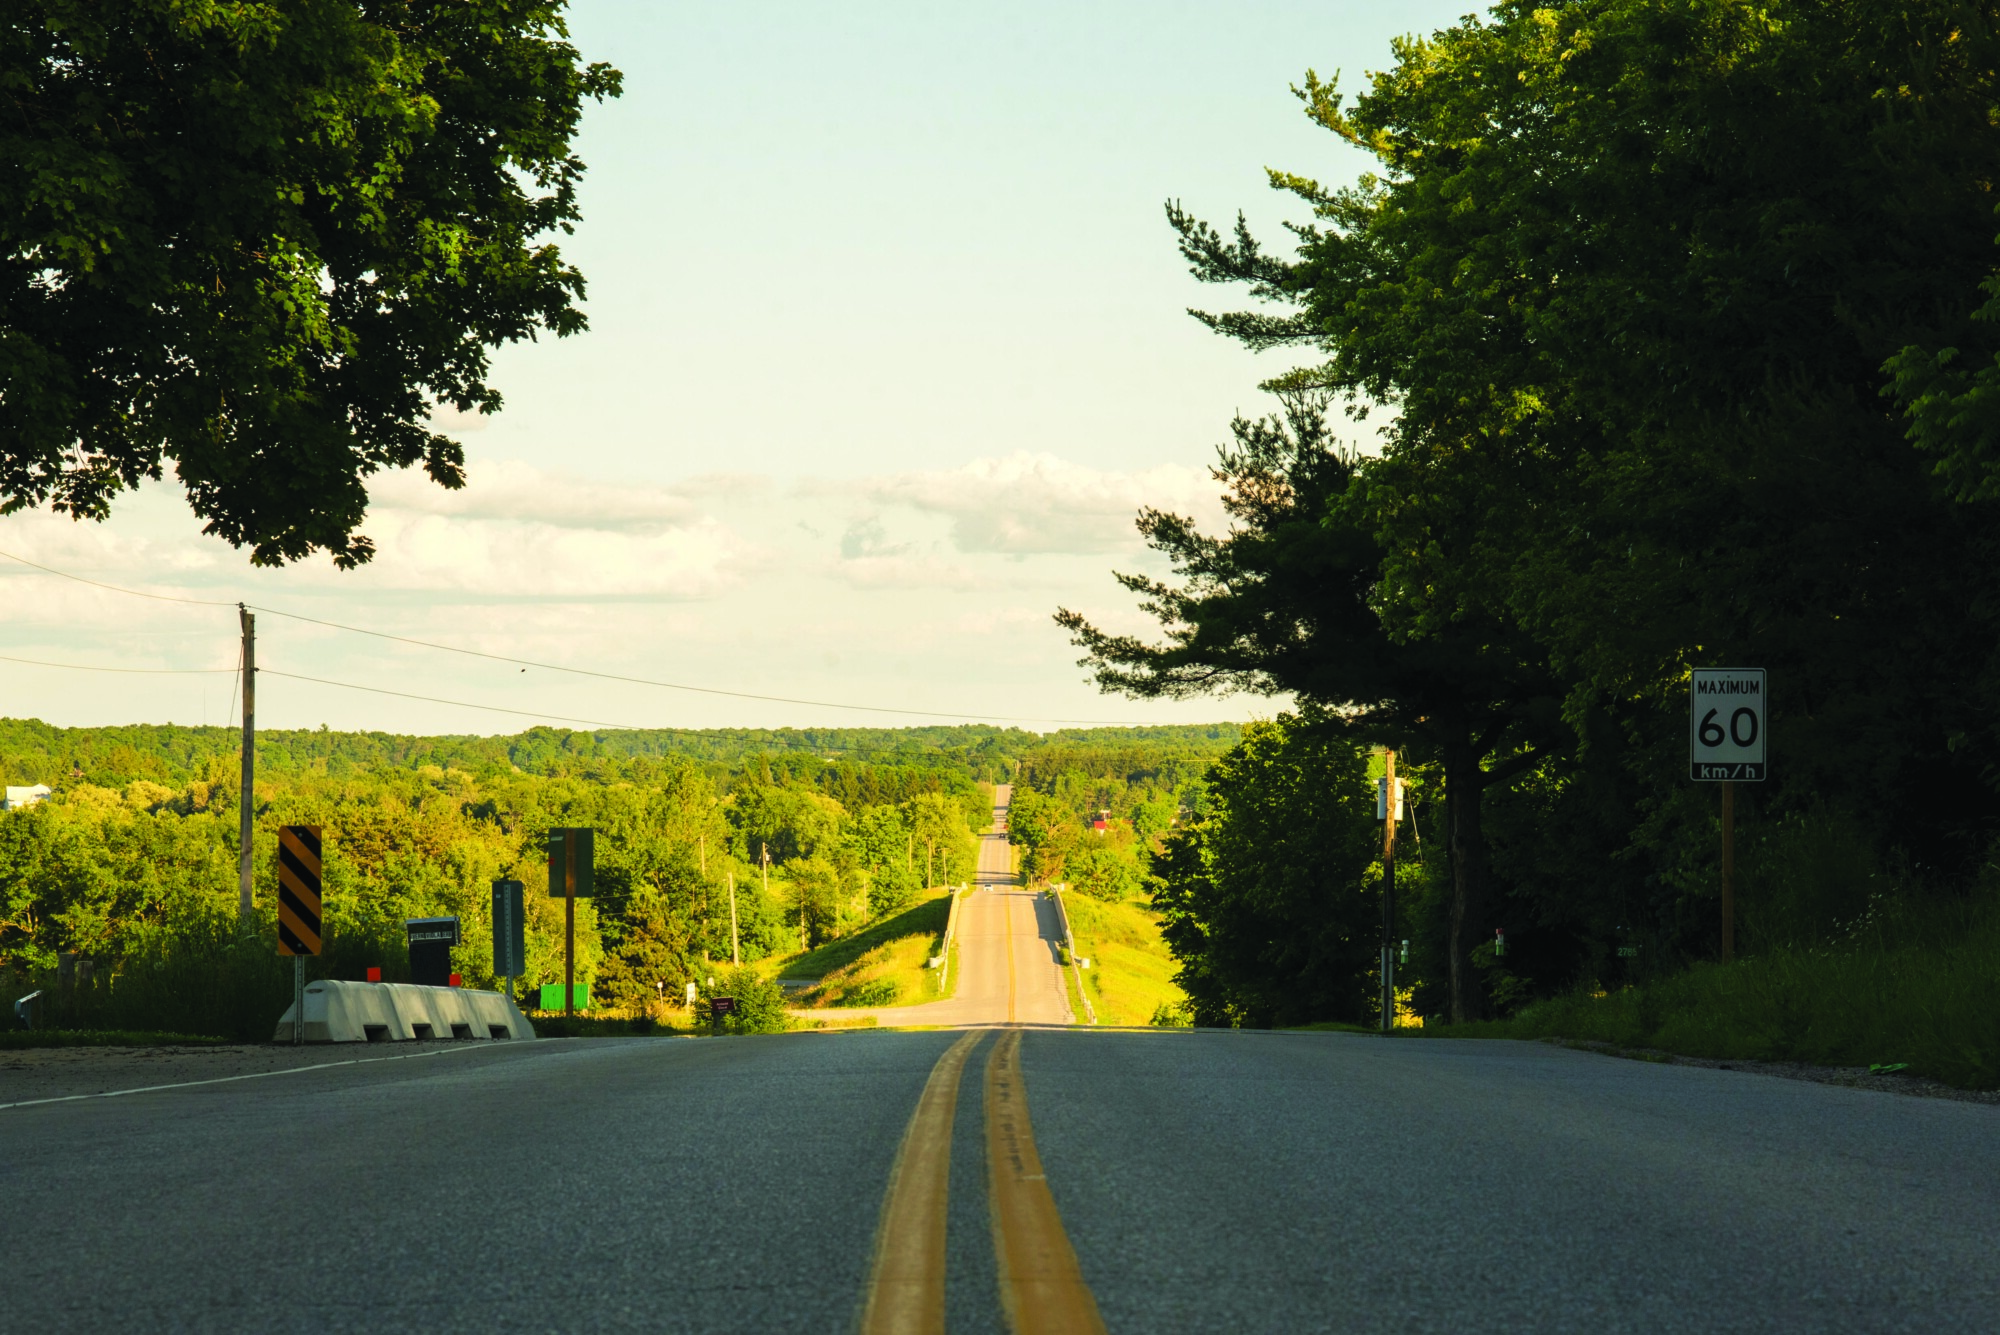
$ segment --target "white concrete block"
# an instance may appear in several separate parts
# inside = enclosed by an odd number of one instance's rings
[[[530,1023],[510,999],[500,993],[408,984],[325,981],[308,984],[305,994],[305,1042],[405,1041],[422,1038],[531,1039],[536,1036]],[[278,1023],[273,1041],[288,1042],[293,1039],[294,1009],[288,1006]]]

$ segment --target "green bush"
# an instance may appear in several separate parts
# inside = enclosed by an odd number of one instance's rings
[[[782,1032],[792,1027],[783,990],[775,981],[764,978],[751,969],[736,969],[721,977],[712,995],[735,997],[736,1007],[721,1026],[726,1033],[739,1034]]]

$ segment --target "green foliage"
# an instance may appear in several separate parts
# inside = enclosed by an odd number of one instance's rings
[[[256,901],[264,915],[245,939],[236,927],[236,733],[160,726],[76,731],[0,719],[0,766],[10,783],[49,781],[57,790],[47,801],[0,816],[0,982],[53,986],[59,953],[87,958],[93,982],[64,994],[65,1014],[50,1023],[174,1029],[264,1041],[290,997],[291,965],[272,950],[277,825],[312,823],[324,827],[328,954],[309,963],[309,976],[359,979],[373,965],[390,981],[407,980],[404,919],[455,913],[463,930],[452,964],[471,987],[491,987],[490,882],[508,875],[526,884],[527,987],[562,980],[563,902],[546,895],[545,831],[570,824],[596,828],[597,897],[576,902],[577,975],[601,1006],[643,1015],[732,957],[732,883],[737,941],[746,964],[798,949],[801,907],[810,943],[866,950],[871,920],[937,935],[946,900],[921,903],[920,829],[963,878],[974,864],[972,829],[990,822],[991,800],[962,752],[922,751],[879,729],[847,739],[899,759],[880,774],[860,759],[833,766],[807,753],[796,771],[758,749],[770,734],[658,734],[650,751],[629,736],[531,732],[515,738],[406,738],[322,731],[262,734],[253,856]],[[767,835],[786,852],[766,895],[760,869],[732,850]],[[815,782],[835,771],[843,791],[901,798],[848,810]],[[842,740],[831,730],[811,735],[820,744]]]
[[[1066,881],[1080,893],[1101,901],[1118,902],[1138,892],[1142,886],[1142,875],[1131,856],[1100,841],[1096,846],[1086,846],[1068,860],[1065,870]]]
[[[1153,864],[1165,940],[1182,966],[1176,980],[1187,994],[1194,1022],[1206,1026],[1273,1027],[1323,1020],[1364,1021],[1375,1008],[1371,969],[1380,937],[1379,846],[1366,758],[1321,717],[1307,712],[1249,726],[1243,739],[1209,773],[1210,815],[1169,837]]]
[[[730,814],[735,833],[735,852],[746,862],[757,863],[767,851],[774,865],[810,857],[824,849],[830,853],[842,834],[845,814],[838,802],[810,790],[758,784],[738,790]]]
[[[376,6],[341,0],[292,3],[19,0],[0,41],[0,79],[13,112],[0,125],[0,223],[8,259],[0,281],[0,498],[8,509],[47,502],[81,517],[104,518],[112,497],[173,463],[197,514],[261,565],[295,560],[324,548],[343,567],[369,560],[373,546],[360,534],[370,473],[419,463],[443,487],[463,486],[462,449],[427,424],[432,403],[493,412],[501,399],[487,383],[488,349],[547,330],[562,336],[583,329],[582,278],[548,238],[574,225],[582,163],[569,152],[585,100],[617,95],[618,71],[578,62],[554,0]]]
[[[721,1028],[730,1034],[749,1034],[781,1032],[792,1027],[783,991],[775,981],[767,979],[754,970],[746,968],[719,975],[717,986],[712,995],[732,996],[736,1002],[735,1011],[725,1018]]]
[[[1686,782],[1685,684],[1690,666],[1749,662],[1769,669],[1772,781],[1738,794],[1746,946],[1803,950],[1879,904],[1912,909],[1971,882],[2000,832],[2000,524],[2000,276],[1992,238],[2000,27],[1990,6],[1584,0],[1553,7],[1510,0],[1422,39],[1408,38],[1352,102],[1310,72],[1297,91],[1311,120],[1377,160],[1379,170],[1342,189],[1287,171],[1270,178],[1313,212],[1292,258],[1266,252],[1242,223],[1227,235],[1171,205],[1168,215],[1197,278],[1238,285],[1264,307],[1199,318],[1251,346],[1311,349],[1320,363],[1273,381],[1284,415],[1236,425],[1222,462],[1232,529],[1213,537],[1163,513],[1141,518],[1178,580],[1125,579],[1163,625],[1160,643],[1108,635],[1063,612],[1106,688],[1159,696],[1223,687],[1290,692],[1442,778],[1443,797],[1413,821],[1443,851],[1406,896],[1419,1008],[1466,1019],[1565,991],[1579,979],[1655,979],[1717,950],[1716,793]],[[1342,452],[1321,420],[1331,405],[1394,411],[1377,458]]]

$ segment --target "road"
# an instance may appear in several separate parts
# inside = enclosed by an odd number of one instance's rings
[[[1630,1062],[1533,1044],[1290,1034],[1018,1028],[462,1045],[416,1060],[374,1060],[382,1048],[329,1050],[367,1061],[236,1081],[0,1109],[1,1325],[9,1330],[674,1331],[1009,1330],[1123,1331],[1962,1331],[1995,1329],[2000,1288],[2000,1110],[1701,1068]]]
[[[951,997],[935,1002],[883,1008],[832,1008],[798,1013],[847,1021],[871,1017],[883,1026],[966,1026],[1014,1023],[1069,1024],[1073,1015],[1056,947],[1062,937],[1055,904],[1022,886],[1014,871],[1006,826],[1012,786],[997,785],[991,828],[979,838],[977,870],[969,893],[961,898],[957,931],[957,977]]]

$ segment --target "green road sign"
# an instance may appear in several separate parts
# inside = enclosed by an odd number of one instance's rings
[[[544,1011],[556,1011],[564,1009],[563,984],[543,984],[540,989],[540,997],[539,1008]],[[581,1011],[589,1009],[589,984],[578,984],[574,990],[575,1009]]]

